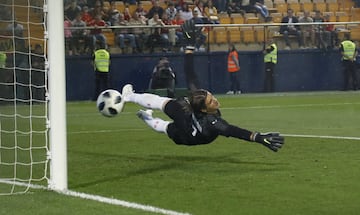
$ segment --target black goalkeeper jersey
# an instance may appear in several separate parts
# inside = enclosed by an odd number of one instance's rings
[[[165,108],[165,113],[175,121],[173,123],[169,124],[167,132],[169,137],[177,144],[186,145],[193,145],[208,144],[215,140],[219,135],[229,137],[233,137],[250,141],[250,136],[252,132],[249,131],[230,124],[222,118],[219,109],[216,114],[200,113],[192,113],[184,110],[183,105],[184,101],[174,100],[167,104]]]

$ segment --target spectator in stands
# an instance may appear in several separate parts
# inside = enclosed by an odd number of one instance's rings
[[[114,1],[110,3],[112,4],[111,5],[109,11],[108,9],[108,14],[109,20],[108,25],[114,26],[114,22],[115,24],[119,18],[120,12],[118,11],[115,3],[117,2]]]
[[[327,45],[327,48],[330,49],[336,47],[338,47],[339,41],[338,37],[338,33],[335,28],[335,25],[333,24],[326,24],[324,28],[324,40]],[[330,22],[330,17],[328,14],[324,16],[324,21],[326,22]]]
[[[230,14],[236,13],[240,13],[242,10],[243,14],[244,12],[241,8],[241,2],[243,1],[239,0],[241,1],[230,1],[227,7],[227,12],[230,17],[232,15]]]
[[[84,8],[83,7],[88,5],[88,4],[87,0],[78,0],[77,3],[78,6],[80,6],[80,8]]]
[[[89,24],[89,26],[93,27],[90,31],[89,38],[90,36],[91,44],[91,51],[92,53],[94,49],[95,51],[97,41],[101,42],[100,43],[100,46],[105,48],[106,50],[107,48],[107,40],[105,36],[102,32],[102,28],[106,27],[106,24],[104,20],[102,19],[100,14],[98,15],[96,15],[94,20],[92,20]]]
[[[341,42],[340,47],[340,51],[342,56],[342,60],[344,69],[344,90],[358,90],[359,88],[358,78],[356,72],[355,64],[357,53],[357,49],[356,44],[352,41],[350,39],[350,35],[346,34],[343,42]]]
[[[69,55],[72,55],[73,53],[73,46],[72,33],[70,29],[68,28],[72,27],[72,22],[65,18],[64,21],[64,31],[65,47],[65,51],[68,52]]]
[[[136,16],[141,18],[142,19],[146,18],[146,17],[148,13],[148,11],[143,8],[143,4],[140,0],[137,4],[137,7],[134,12]]]
[[[75,19],[77,14],[81,13],[81,7],[78,5],[76,0],[73,0],[69,3],[71,4],[66,5],[64,9],[65,9],[65,18],[69,21],[71,22],[72,21]]]
[[[146,26],[147,25],[146,20],[146,18],[140,14],[136,14],[135,12],[135,14],[131,20],[129,21],[129,25],[132,26],[139,26],[139,28],[134,28],[132,29],[134,36],[135,34],[136,46],[139,53],[142,53],[144,49],[144,46],[148,38],[150,33],[148,28],[142,28],[142,26]]]
[[[312,48],[313,47],[315,43],[314,30],[313,25],[302,25],[301,28],[302,35],[303,41],[304,46]],[[313,19],[310,16],[310,12],[308,11],[304,11],[304,16],[302,17],[300,17],[299,22],[302,23],[313,23]]]
[[[101,1],[96,1],[95,6],[91,11],[91,16],[93,17],[100,16],[102,20],[103,19],[104,21],[105,16],[107,19],[107,14],[104,12]]]
[[[177,13],[177,8],[176,10],[175,6],[173,2],[170,2],[168,5],[168,6],[165,11],[165,12],[167,15],[169,20],[171,20],[175,19],[175,17]]]
[[[123,0],[124,4],[129,5],[136,5],[137,4],[137,0]]]
[[[155,13],[152,18],[148,20],[148,25],[153,27],[155,27],[151,29],[151,33],[148,38],[148,45],[150,49],[150,53],[154,52],[154,50],[155,46],[160,45],[164,44],[163,43],[161,36],[161,26],[165,26],[165,23],[160,19],[159,14]]]
[[[7,35],[11,35],[14,36],[15,46],[15,50],[23,50],[25,47],[25,41],[23,37],[24,28],[22,24],[18,23],[18,22],[15,17],[15,19],[11,23],[7,25],[6,30]]]
[[[327,47],[327,45],[324,40],[324,25],[316,25],[315,28],[315,40],[318,48],[321,48],[326,49]],[[323,23],[324,21],[323,16],[322,18],[321,12],[317,10],[316,12],[315,10],[315,16],[313,17],[314,23]]]
[[[207,5],[204,10],[204,14],[212,24],[219,24],[218,12],[216,7],[213,5],[213,1],[211,0],[209,0]]]
[[[171,49],[171,44],[175,43],[175,29],[165,28],[161,28],[160,31],[161,39],[163,43],[164,46],[163,51],[170,51]],[[168,18],[167,13],[163,13],[163,15],[161,19],[165,26],[167,25],[171,25],[171,20]]]
[[[89,24],[93,19],[93,18],[90,12],[89,13],[89,8],[86,6],[84,6],[82,11],[81,15],[81,17],[82,15],[81,20],[84,21],[88,26]]]
[[[220,13],[225,13],[227,10],[227,8],[226,8],[229,3],[233,1],[223,0],[215,0],[214,3],[215,7],[217,8]]]
[[[192,10],[189,6],[188,3],[184,2],[183,5],[182,9],[180,10],[181,18],[181,19],[185,20],[183,21],[189,20],[193,18],[193,14]]]
[[[241,9],[240,13],[255,13],[257,12],[255,7],[253,6],[255,5],[257,0],[238,0],[238,2],[241,2],[236,4],[238,5],[240,4],[240,9]]]
[[[0,4],[0,20],[7,21],[9,21],[13,19],[12,14],[12,10],[9,10],[8,7],[2,6]],[[3,4],[6,5],[6,4],[7,3]],[[2,30],[1,28],[0,31]]]
[[[124,8],[123,15],[124,20],[128,21],[132,18],[129,7],[127,6]]]
[[[97,6],[95,5],[99,5],[100,3],[101,7],[103,5],[102,0],[101,1],[97,0],[87,0],[87,4],[90,9],[92,10]]]
[[[183,34],[182,29],[181,27],[177,27],[175,32],[177,44],[178,43],[181,47],[185,48],[183,42]],[[177,25],[182,26],[180,25],[184,24],[184,20],[182,19],[181,18],[181,14],[182,13],[178,12],[177,13],[174,20],[172,20],[172,25]]]
[[[255,4],[254,2],[254,7],[257,13],[260,13],[264,20],[266,21],[270,21],[271,18],[269,17],[269,13],[268,9],[264,3],[264,0],[256,0]]]
[[[284,48],[288,50],[291,49],[289,38],[289,35],[293,35],[296,36],[300,48],[303,48],[302,40],[302,36],[301,32],[300,27],[299,25],[292,25],[298,23],[299,23],[297,17],[293,16],[293,11],[292,9],[288,9],[287,12],[287,16],[283,17],[281,23],[286,23],[289,25],[282,25],[280,28],[280,32],[284,37],[285,42],[286,44],[286,48]]]
[[[83,41],[85,44],[88,38],[88,31],[84,28],[86,27],[86,23],[85,22],[81,20],[81,14],[78,14],[75,19],[76,20],[73,20],[71,24],[73,28],[79,28],[77,29],[73,29],[71,33],[72,33],[72,39],[73,51],[75,55],[77,55],[82,52],[80,49],[80,45]]]
[[[164,10],[160,5],[160,4],[159,0],[155,0],[154,2],[153,0],[153,5],[149,11],[147,15],[148,20],[149,19],[154,18],[152,17],[156,14],[158,14],[159,17],[163,17],[162,16],[164,12]]]
[[[195,6],[193,10],[194,12],[195,10],[199,13],[196,14],[198,14],[198,18],[203,18],[205,15],[205,10],[204,3],[202,1],[196,0],[196,2]]]
[[[137,52],[135,36],[132,32],[132,29],[128,28],[116,28],[114,31],[118,44],[122,51],[122,53],[125,53],[125,41],[129,41],[129,45],[130,45],[132,49],[132,53],[136,53]],[[124,15],[122,14],[120,14],[118,18],[118,22],[115,23],[115,26],[119,26],[124,27],[129,26],[129,22],[128,21],[124,19]]]

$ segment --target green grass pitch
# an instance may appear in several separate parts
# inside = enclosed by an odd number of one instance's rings
[[[164,135],[154,132],[134,115],[140,107],[134,104],[126,104],[123,114],[113,118],[102,117],[97,111],[94,102],[69,102],[67,106],[68,150],[68,166],[69,190],[118,199],[175,211],[199,215],[297,215],[340,215],[356,215],[360,213],[360,140],[345,137],[360,137],[360,94],[356,92],[318,92],[308,93],[247,94],[236,96],[217,95],[224,119],[240,127],[258,131],[278,131],[287,135],[285,145],[277,154],[260,145],[232,138],[219,137],[216,141],[208,145],[189,147],[176,145]],[[0,214],[39,214],[77,214],[81,215],[96,214],[120,214],[133,215],[154,214],[149,212],[61,195],[54,192],[41,190],[32,190],[26,194],[6,196],[0,196],[1,204]],[[161,112],[155,111],[154,116],[165,117]]]

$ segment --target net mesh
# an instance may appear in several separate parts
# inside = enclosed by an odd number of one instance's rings
[[[35,0],[1,0],[0,5],[0,106],[0,195],[19,193],[23,193],[29,190],[32,184],[48,184],[48,159],[49,150],[48,141],[48,119],[47,78],[46,58],[47,42],[45,38],[46,26],[46,14],[44,10],[47,1]]]

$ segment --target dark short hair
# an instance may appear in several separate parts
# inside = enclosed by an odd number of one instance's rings
[[[190,93],[189,100],[191,106],[194,112],[201,112],[202,109],[206,108],[206,103],[205,105],[206,98],[208,94],[208,91],[203,89],[199,89],[194,91],[193,91]]]

